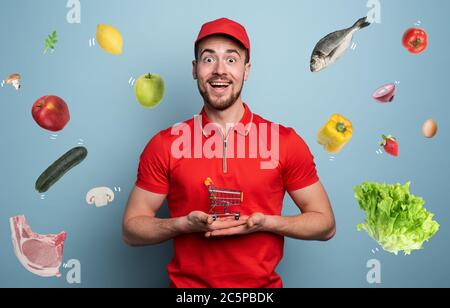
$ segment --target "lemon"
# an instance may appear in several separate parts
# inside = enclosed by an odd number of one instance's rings
[[[103,24],[99,24],[97,27],[96,39],[102,49],[109,53],[115,55],[119,55],[122,53],[123,43],[123,39],[121,33],[114,27],[109,25]]]

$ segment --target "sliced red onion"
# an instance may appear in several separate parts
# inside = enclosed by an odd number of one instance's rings
[[[396,85],[394,84],[387,84],[377,89],[373,95],[373,98],[377,101],[381,103],[388,103],[393,101],[395,97],[396,91]]]

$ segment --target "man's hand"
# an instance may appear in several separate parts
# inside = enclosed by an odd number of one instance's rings
[[[184,232],[187,233],[205,232],[207,233],[215,231],[231,229],[241,226],[247,223],[246,219],[239,220],[237,221],[233,219],[226,219],[218,220],[214,221],[213,217],[203,212],[198,211],[194,211],[187,215],[185,220],[183,220],[183,226],[181,227]]]
[[[256,213],[249,217],[243,217],[238,221],[242,223],[236,226],[225,228],[215,229],[207,231],[205,235],[207,238],[219,237],[248,234],[256,232],[263,231],[266,218],[264,214],[260,213]]]
[[[206,232],[206,237],[212,238],[219,237],[248,234],[256,232],[267,232],[276,234],[281,236],[304,240],[310,240],[329,241],[335,234],[336,230],[336,226],[333,212],[326,193],[321,183],[317,183],[300,190],[290,192],[291,197],[299,207],[302,213],[296,216],[290,217],[267,215],[259,213],[254,214],[249,217],[241,217],[247,222],[245,224],[227,229],[215,230]]]
[[[201,212],[193,212],[186,216],[168,219],[156,219],[156,215],[167,195],[157,194],[135,187],[130,195],[123,221],[123,236],[126,243],[133,246],[155,245],[172,239],[183,234],[196,232],[204,233],[206,237],[211,238],[259,232],[268,232],[287,237],[304,240],[318,240],[325,241],[329,240],[335,235],[336,227],[334,216],[328,197],[320,182],[296,191],[288,192],[303,214],[291,217],[263,215],[259,213],[254,214],[249,217],[242,217],[237,221],[231,218],[214,221],[211,215]]]

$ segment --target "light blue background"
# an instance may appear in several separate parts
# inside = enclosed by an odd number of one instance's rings
[[[194,40],[203,22],[226,16],[246,25],[252,42],[252,72],[242,95],[254,112],[274,121],[295,128],[308,144],[315,156],[319,173],[332,201],[338,224],[337,236],[329,243],[321,243],[286,240],[285,257],[278,268],[286,287],[373,287],[366,282],[367,261],[376,257],[382,264],[382,287],[449,287],[450,262],[448,257],[449,215],[448,209],[449,135],[448,77],[450,44],[448,27],[449,1],[382,1],[382,23],[373,25],[356,35],[357,49],[349,51],[338,63],[318,74],[309,73],[309,57],[317,41],[330,32],[350,26],[368,11],[365,0],[318,1],[292,0],[269,1],[131,0],[82,0],[81,25],[68,24],[66,0],[17,0],[0,2],[0,81],[16,71],[22,74],[23,86],[18,94],[10,85],[0,89],[1,160],[0,229],[0,287],[71,287],[65,280],[66,269],[61,268],[64,277],[46,279],[35,276],[21,267],[13,252],[8,218],[20,214],[26,214],[34,231],[45,234],[68,231],[63,260],[78,259],[82,262],[82,287],[165,287],[169,284],[165,268],[172,255],[171,243],[145,248],[129,248],[121,240],[121,219],[130,190],[134,184],[139,155],[150,138],[160,130],[191,117],[201,109],[202,101],[190,73]],[[364,233],[356,231],[356,225],[365,219],[353,195],[353,187],[367,180],[392,183],[412,181],[411,191],[427,200],[426,207],[435,214],[442,230],[421,250],[409,256],[395,256],[384,252],[372,253],[377,244]],[[31,106],[37,98],[50,94],[58,95],[68,101],[72,120],[56,140],[50,140],[51,133],[38,127],[31,116]],[[44,169],[67,150],[77,145],[81,137],[89,151],[88,158],[53,187],[42,201],[34,189],[35,180]],[[355,136],[333,163],[316,141],[316,133],[331,114],[340,112],[353,121]],[[156,110],[144,110],[136,103],[129,79],[148,72],[164,75],[168,90],[164,101]],[[118,58],[88,45],[99,23],[109,23],[120,29],[125,39],[124,54]],[[427,52],[419,57],[408,54],[400,45],[402,33],[419,20],[430,35],[431,44]],[[113,204],[106,208],[98,209],[85,204],[85,192],[96,186],[122,187]],[[396,80],[401,82],[395,102],[388,105],[375,104],[370,95],[379,85]],[[382,133],[391,133],[400,140],[401,155],[398,159],[376,154],[377,144]],[[422,123],[428,118],[435,118],[440,125],[438,137],[427,141],[421,134]],[[43,55],[44,38],[55,29],[60,39],[53,54]],[[298,213],[288,196],[285,201],[285,215]]]

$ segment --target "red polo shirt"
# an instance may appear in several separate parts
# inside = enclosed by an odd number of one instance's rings
[[[208,191],[204,183],[206,178],[211,178],[217,187],[239,190],[243,192],[244,196],[240,209],[241,215],[246,216],[258,212],[268,215],[281,215],[283,199],[286,191],[293,191],[307,187],[319,181],[313,157],[308,147],[294,129],[275,124],[251,112],[248,106],[244,103],[245,113],[239,124],[231,129],[227,137],[210,122],[203,108],[199,116],[160,132],[152,138],[141,155],[136,185],[145,190],[160,194],[166,194],[171,218],[187,216],[192,211],[210,212],[210,203]],[[182,235],[174,239],[174,256],[168,267],[172,287],[190,288],[195,287],[229,288],[242,287],[247,288],[282,287],[281,277],[274,271],[283,256],[284,238],[275,234],[260,232],[247,235],[208,239],[202,233]]]

